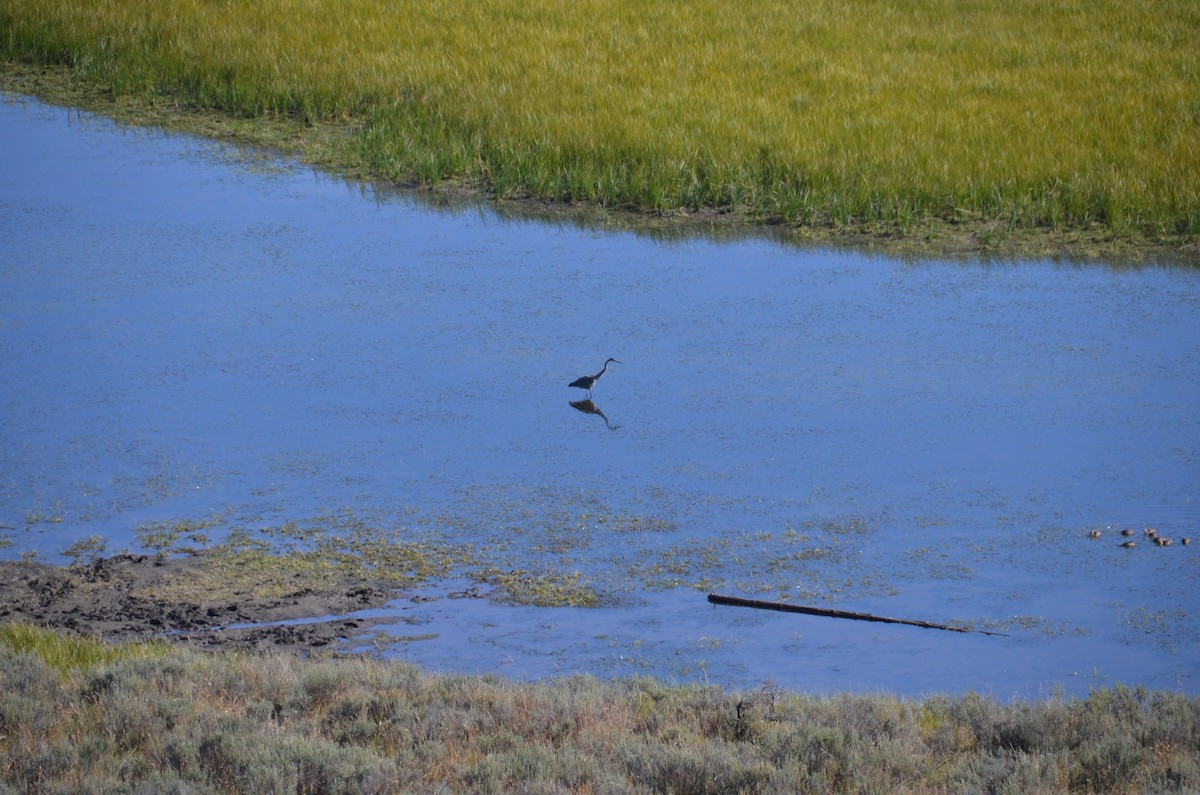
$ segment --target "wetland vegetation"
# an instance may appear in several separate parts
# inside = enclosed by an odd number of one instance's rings
[[[447,0],[394,7],[364,0],[345,3],[121,2],[72,3],[61,0],[0,0],[0,53],[7,87],[49,96],[64,90],[42,67],[68,68],[69,102],[100,104],[134,118],[284,146],[323,166],[376,179],[483,191],[492,196],[628,209],[663,217],[776,224],[808,237],[868,235],[931,248],[1079,254],[1168,249],[1191,257],[1200,225],[1200,61],[1192,42],[1200,11],[1186,0],[1098,4],[1083,10],[1075,3],[917,1],[905,3],[626,4]]]
[[[440,792],[745,793],[790,792],[1190,792],[1200,785],[1200,699],[1124,687],[1097,690],[1082,698],[1005,703],[975,694],[904,699],[886,695],[846,695],[822,698],[784,693],[770,683],[747,693],[702,686],[670,686],[650,679],[607,683],[584,675],[530,685],[495,678],[435,675],[400,661],[303,659],[288,655],[210,654],[159,644],[109,645],[21,625],[0,625],[0,779],[7,791],[306,793]]]
[[[1190,3],[1100,4],[959,3],[754,5],[571,4],[438,2],[388,9],[374,2],[250,4],[185,0],[174,4],[0,0],[0,80],[4,87],[151,123],[280,147],[340,173],[492,196],[629,210],[638,220],[771,223],[803,237],[859,236],[934,249],[1077,254],[1167,250],[1195,257],[1200,183],[1200,61],[1189,41],[1200,14]],[[578,676],[535,683],[433,673],[397,660],[324,657],[309,635],[308,655],[210,653],[154,641],[120,645],[13,623],[0,626],[0,791],[434,792],[1193,791],[1200,787],[1200,702],[1175,690],[1096,686],[1088,695],[1009,703],[987,696],[800,695],[767,683],[755,691]],[[517,606],[607,606],[631,591],[708,588],[714,581],[783,601],[891,595],[898,582],[968,578],[954,538],[917,545],[882,565],[868,553],[878,529],[861,518],[732,523],[711,537],[682,537],[662,511],[587,510],[498,499],[408,528],[343,513],[299,521],[222,518],[148,521],[135,533],[141,546],[164,559],[196,558],[186,577],[169,568],[133,595],[167,604],[222,594],[231,609],[292,598],[310,582],[350,583],[339,595],[376,599],[438,581],[489,587],[494,600]],[[1185,656],[1195,635],[1182,618],[1154,606],[1122,606],[1128,648],[1153,643]],[[1178,556],[1108,558],[1092,545],[1083,577],[1174,586]],[[996,629],[1020,626],[1045,637],[1085,633],[1086,621],[1003,614],[960,598],[948,620]],[[1000,526],[1049,542],[1086,537],[1073,518],[1037,531],[1036,510]],[[85,534],[62,552],[104,582],[105,536]],[[24,516],[27,535],[79,520],[51,498]],[[1017,541],[969,541],[971,554],[1025,561]],[[823,664],[846,651],[796,644],[784,651]],[[1054,342],[1078,357],[1105,346],[1084,323],[1080,347]],[[1083,543],[1067,545],[1046,568],[1083,561]],[[1024,643],[1006,652],[1023,663],[1039,649]],[[204,619],[219,627],[237,611]],[[841,328],[839,316],[812,328]],[[733,633],[696,642],[726,644]],[[819,416],[809,426],[840,428]],[[192,618],[214,608],[197,601]]]
[[[150,552],[160,567],[170,560],[190,562],[168,575],[134,589],[142,595],[174,602],[199,602],[230,589],[249,598],[268,599],[292,594],[300,586],[331,582],[372,582],[397,593],[443,581],[465,581],[500,604],[552,607],[592,607],[624,603],[637,592],[683,587],[703,592],[720,584],[786,601],[799,599],[829,602],[850,593],[890,592],[887,575],[862,563],[854,544],[874,529],[862,519],[802,521],[780,533],[734,530],[715,538],[673,538],[674,524],[652,517],[615,512],[598,503],[581,508],[564,505],[542,517],[527,516],[522,502],[508,505],[492,505],[494,529],[472,543],[452,541],[459,524],[477,520],[455,515],[409,517],[412,523],[389,527],[349,510],[251,528],[223,517],[146,522],[135,528],[138,549],[118,552],[126,558]],[[94,534],[74,542],[61,553],[77,571],[104,561],[108,542]],[[622,538],[657,534],[665,537],[652,558],[641,548],[619,543]],[[807,586],[779,585],[781,576],[789,582],[799,577]],[[25,562],[36,565],[38,555],[29,555]],[[598,559],[587,557],[598,549],[604,550]]]

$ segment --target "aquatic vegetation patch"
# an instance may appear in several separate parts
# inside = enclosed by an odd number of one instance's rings
[[[168,552],[176,554],[193,552],[208,545],[210,540],[208,530],[222,525],[226,520],[222,517],[214,517],[206,520],[163,520],[139,524],[135,530],[135,535],[141,545],[152,550],[161,557]]]
[[[276,545],[245,533],[233,533],[223,542],[210,548],[202,557],[198,567],[180,576],[166,579],[154,586],[154,597],[202,603],[209,593],[228,591],[247,594],[259,598],[289,595],[311,583],[321,583],[334,579],[379,582],[395,588],[411,587],[448,574],[469,561],[469,555],[461,549],[435,543],[393,540],[376,531],[348,536],[323,536],[307,547]]]
[[[78,540],[65,549],[62,554],[73,561],[77,565],[94,560],[102,555],[107,546],[107,541],[101,535],[91,535]]]
[[[1004,633],[1014,629],[1019,629],[1027,633],[1037,633],[1045,637],[1064,637],[1070,635],[1079,636],[1089,634],[1089,630],[1082,627],[1073,627],[1062,622],[1057,622],[1044,617],[1040,617],[1024,615],[1018,615],[997,619],[976,619],[960,621],[959,625],[969,629],[999,632]]]
[[[61,524],[63,521],[63,514],[60,500],[56,502],[49,510],[37,509],[29,511],[24,518],[24,522],[27,530],[41,524]]]
[[[923,577],[935,579],[969,579],[974,572],[972,567],[957,557],[952,546],[948,544],[941,544],[934,547],[925,547],[909,550],[905,554],[908,564],[921,572]]]
[[[733,588],[746,593],[774,593],[781,599],[835,599],[896,592],[886,572],[862,557],[861,540],[876,531],[863,517],[804,522],[780,532],[736,530],[713,537],[684,537],[672,521],[612,508],[597,499],[553,492],[528,501],[490,493],[478,502],[462,501],[455,511],[408,511],[400,524],[384,516],[346,510],[249,529],[240,525],[224,530],[225,540],[205,547],[199,572],[177,583],[179,597],[193,598],[222,583],[262,596],[284,594],[302,583],[332,577],[378,581],[398,590],[459,576],[497,587],[492,597],[508,603],[544,606],[593,606],[617,603],[640,590]],[[140,537],[160,554],[197,551],[188,541],[222,533],[217,518],[203,521],[175,520],[141,527]]]
[[[594,588],[581,573],[575,571],[562,573],[556,572],[488,569],[474,574],[478,579],[498,587],[500,591],[497,599],[503,603],[547,607],[598,607],[606,601],[605,597]]]
[[[887,572],[864,559],[860,546],[861,537],[876,531],[865,518],[855,517],[844,520],[827,520],[802,523],[803,533],[792,527],[781,532],[737,531],[714,537],[676,539],[670,543],[650,546],[628,555],[613,555],[620,579],[646,589],[684,587],[707,591],[725,587],[744,593],[774,593],[781,602],[796,599],[828,601],[896,592]]]
[[[1177,654],[1181,646],[1194,642],[1200,636],[1200,632],[1188,619],[1188,612],[1179,608],[1174,610],[1140,607],[1129,610],[1126,614],[1123,623],[1128,630],[1133,643],[1149,641],[1164,651]]]
[[[542,562],[546,550],[539,547],[517,551],[446,540],[442,534],[428,528],[397,528],[386,531],[354,511],[341,512],[249,530],[239,527],[227,531],[225,539],[204,549],[198,565],[177,576],[167,577],[138,592],[138,596],[202,603],[214,592],[234,592],[257,598],[283,597],[332,580],[371,582],[399,590],[461,576],[497,587],[493,597],[506,603],[545,606],[596,606],[606,599],[577,572],[549,571]],[[189,538],[200,523],[184,520],[146,526],[140,537],[160,555],[195,551],[178,545]]]

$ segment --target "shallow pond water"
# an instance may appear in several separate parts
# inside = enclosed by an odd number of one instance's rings
[[[1035,696],[1121,682],[1200,692],[1199,545],[1120,549],[1116,528],[1154,526],[1171,537],[1200,534],[1200,272],[1166,265],[1134,268],[1037,262],[904,262],[856,253],[788,247],[764,238],[664,240],[582,224],[517,219],[485,206],[431,207],[420,198],[333,179],[263,152],[144,130],[10,96],[0,103],[0,538],[7,558],[35,552],[52,561],[81,537],[103,535],[110,551],[139,548],[137,529],[181,521],[202,523],[211,542],[235,528],[256,532],[293,523],[331,534],[370,525],[393,536],[472,546],[496,566],[582,581],[605,595],[601,608],[513,606],[485,598],[448,598],[471,580],[429,584],[430,601],[396,600],[388,637],[364,637],[364,645],[437,669],[534,677],[580,672],[754,688],[766,681],[814,692],[879,690]],[[708,591],[996,630],[1000,637],[708,606]],[[596,371],[608,356],[617,357],[585,406],[568,381]]]

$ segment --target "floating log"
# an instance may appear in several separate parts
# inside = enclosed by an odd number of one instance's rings
[[[826,617],[876,622],[901,624],[927,628],[966,633],[972,632],[996,636],[1008,636],[1003,633],[957,627],[916,620],[892,618],[857,612],[819,608],[718,595],[709,593],[708,601],[713,604],[797,613]]]

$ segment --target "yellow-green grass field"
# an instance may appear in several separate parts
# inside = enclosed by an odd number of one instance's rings
[[[122,96],[168,98],[184,109],[213,109],[244,118],[291,118],[315,127],[330,121],[349,131],[333,160],[352,173],[398,181],[466,185],[502,197],[531,197],[673,214],[725,215],[761,223],[921,235],[933,224],[1011,230],[1099,230],[1112,237],[1194,249],[1200,223],[1200,9],[1195,0],[1039,0],[788,0],[784,2],[705,0],[337,0],[0,0],[0,60],[61,66]]]

